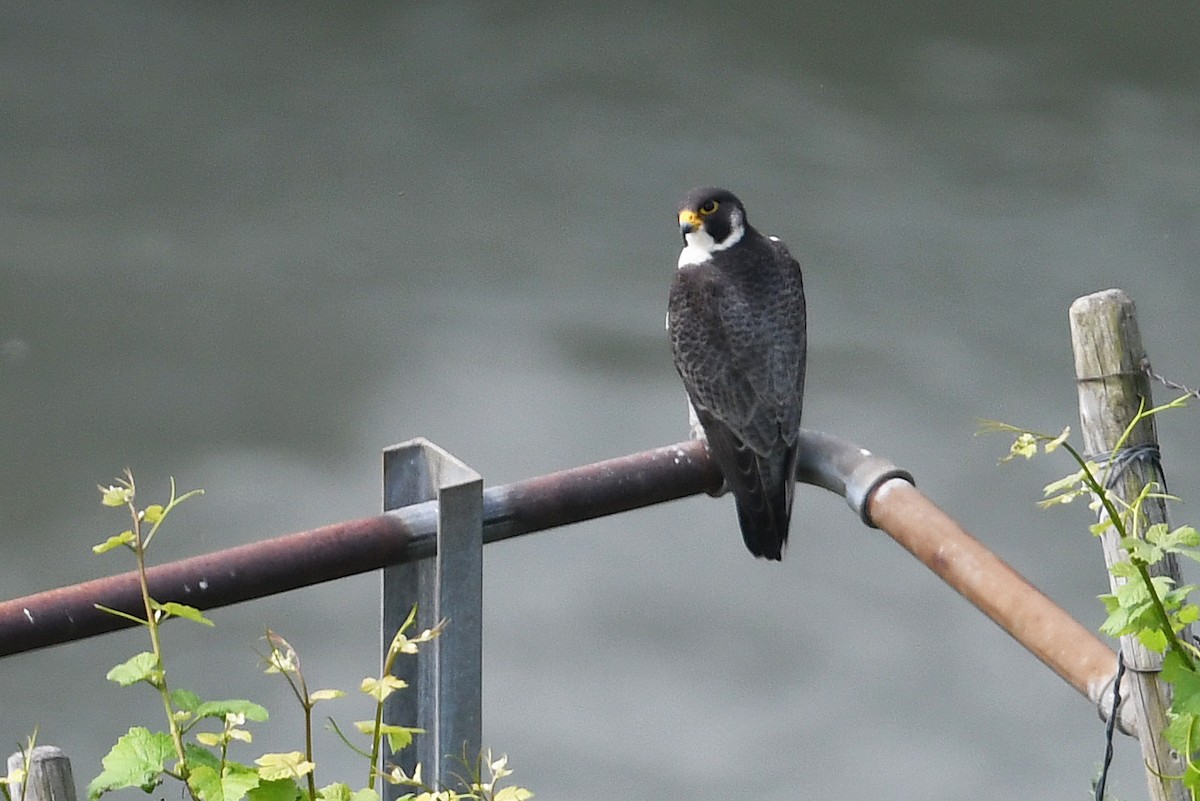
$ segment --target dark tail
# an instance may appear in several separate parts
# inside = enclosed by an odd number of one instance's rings
[[[697,414],[704,428],[709,449],[721,470],[727,486],[734,495],[740,527],[746,546],[754,556],[771,560],[781,560],[787,540],[794,485],[794,475],[798,452],[795,446],[771,458],[761,456],[748,447],[723,423],[697,406]]]
[[[733,487],[734,491],[739,524],[746,546],[754,556],[777,561],[782,559],[788,536],[794,484],[794,455],[790,454],[785,464],[775,467],[756,458],[755,471],[757,480]]]

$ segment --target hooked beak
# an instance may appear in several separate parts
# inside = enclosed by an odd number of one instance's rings
[[[686,238],[687,234],[692,233],[698,230],[702,227],[702,221],[699,215],[695,211],[688,209],[684,209],[679,214],[678,220],[681,234]]]

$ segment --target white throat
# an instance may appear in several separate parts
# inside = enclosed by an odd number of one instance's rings
[[[726,238],[718,242],[705,230],[701,228],[685,235],[685,245],[680,254],[677,268],[707,262],[713,253],[730,248],[741,240],[745,233],[745,226],[740,216],[735,216],[733,220],[734,224],[730,233]]]

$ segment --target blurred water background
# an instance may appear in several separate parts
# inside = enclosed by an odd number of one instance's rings
[[[685,407],[662,327],[678,247],[674,204],[691,185],[714,182],[740,193],[758,227],[785,240],[807,269],[811,346],[805,423],[848,437],[911,469],[926,492],[1082,621],[1098,625],[1105,574],[1083,509],[1037,511],[1041,485],[1069,470],[1062,460],[996,467],[1007,441],[972,437],[981,416],[1053,431],[1077,421],[1066,311],[1074,297],[1116,285],[1132,293],[1155,368],[1194,385],[1200,159],[1200,13],[1193,4],[860,2],[838,3],[3,3],[0,13],[0,377],[0,595],[9,598],[130,568],[88,550],[123,524],[99,505],[95,485],[132,466],[149,498],[165,494],[169,475],[208,494],[182,508],[155,547],[160,562],[371,513],[379,508],[380,448],[419,434],[438,442],[497,484],[673,442],[686,435]],[[837,497],[801,487],[786,561],[768,566],[744,552],[729,500],[693,499],[489,547],[486,554],[485,735],[541,799],[1085,798],[1104,745],[1096,711],[886,538],[859,525]],[[212,613],[217,629],[169,628],[172,678],[208,696],[252,695],[285,725],[256,734],[255,750],[300,748],[300,716],[281,681],[259,675],[254,647],[268,625],[300,647],[312,685],[351,688],[377,667],[377,577],[365,576]],[[0,661],[0,733],[12,746],[30,730],[71,752],[82,785],[126,726],[158,719],[150,694],[108,686],[104,671],[144,645],[131,631]],[[1200,428],[1189,410],[1159,421],[1172,490],[1196,503]],[[1135,742],[1120,741],[1114,788],[1122,799],[1145,793]],[[330,734],[322,734],[324,782],[363,773]],[[343,723],[366,716],[363,703],[330,708]]]

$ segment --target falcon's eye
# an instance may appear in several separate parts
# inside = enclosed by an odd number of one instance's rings
[[[718,209],[719,205],[715,200],[709,200],[698,209],[699,213],[703,215],[710,215]]]

